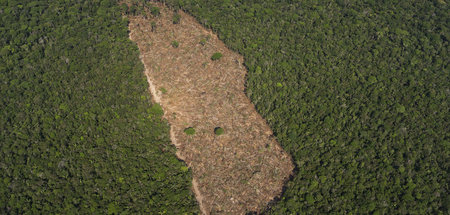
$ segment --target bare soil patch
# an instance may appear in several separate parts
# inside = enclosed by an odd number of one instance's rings
[[[173,24],[172,17],[175,12],[158,3],[161,10],[160,16],[146,19],[142,17],[129,17],[130,38],[137,43],[146,69],[145,73],[148,79],[153,97],[163,108],[165,117],[171,125],[171,138],[177,149],[177,156],[186,162],[193,173],[193,188],[203,214],[243,214],[250,211],[259,212],[273,199],[281,194],[283,185],[293,171],[293,165],[290,157],[280,146],[273,137],[271,129],[257,112],[244,92],[246,69],[243,65],[243,57],[231,51],[210,31],[201,26],[194,18],[180,11],[181,19],[180,24]],[[220,59],[212,61],[211,56],[218,51],[223,55]],[[184,130],[190,127],[195,128],[195,134],[187,135]],[[215,129],[220,127],[224,131],[219,135],[215,134]],[[152,22],[156,23],[156,29],[152,30]],[[174,47],[173,41],[178,41],[178,47]]]

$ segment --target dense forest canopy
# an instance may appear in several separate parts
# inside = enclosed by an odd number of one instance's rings
[[[378,1],[339,0],[335,1],[291,0],[274,1],[238,0],[211,1],[205,0],[165,0],[175,10],[182,9],[192,14],[204,25],[214,30],[229,47],[244,55],[249,72],[246,92],[273,130],[280,143],[293,157],[297,170],[280,200],[275,202],[265,213],[272,214],[368,213],[379,214],[446,214],[450,205],[449,190],[449,67],[449,4],[446,0]],[[198,209],[189,188],[189,171],[174,155],[174,148],[169,145],[167,124],[160,120],[161,110],[158,106],[150,106],[144,78],[136,47],[128,39],[126,20],[122,20],[121,11],[137,13],[143,0],[139,0],[131,9],[119,7],[114,0],[72,1],[24,1],[0,0],[0,210],[15,214],[52,212],[109,213],[124,212],[159,213],[195,213]]]
[[[267,212],[273,214],[363,213],[388,214],[397,213],[406,214],[445,213],[450,202],[448,195],[449,141],[449,106],[450,86],[448,62],[449,18],[448,2],[444,0],[428,1],[417,0],[407,1],[340,0],[336,1],[294,0],[275,1],[237,0],[214,1],[202,0],[165,0],[175,9],[181,8],[192,14],[204,25],[213,29],[228,46],[244,55],[249,72],[246,92],[264,118],[268,121],[282,145],[293,157],[297,166],[297,173],[288,184],[281,200]]]
[[[117,2],[108,0],[70,1],[36,0],[30,1],[0,0],[0,214],[134,214],[138,213],[155,214],[172,214],[195,213],[199,209],[190,188],[191,175],[186,166],[175,157],[174,150],[170,143],[168,124],[161,120],[162,112],[160,106],[150,106],[149,93],[137,47],[128,38],[127,20],[123,19]]]

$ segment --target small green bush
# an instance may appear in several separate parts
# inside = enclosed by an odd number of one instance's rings
[[[159,16],[160,14],[160,8],[156,7],[152,7],[151,10],[151,14],[154,16]]]
[[[181,15],[177,13],[175,13],[172,18],[173,24],[179,24],[181,19]]]
[[[223,55],[221,53],[217,52],[213,54],[211,58],[211,60],[216,61],[214,60],[219,60]]]
[[[172,41],[171,45],[173,46],[171,47],[178,48],[179,46],[179,42],[178,42],[174,40],[175,41]]]
[[[187,128],[183,131],[188,135],[194,135],[195,133],[195,129],[192,127],[188,127],[190,128]]]
[[[220,135],[224,133],[224,129],[220,127],[216,127],[214,130],[214,132],[216,135]]]

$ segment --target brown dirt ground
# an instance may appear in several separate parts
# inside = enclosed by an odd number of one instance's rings
[[[249,212],[259,212],[266,207],[269,202],[281,194],[283,185],[293,171],[293,165],[290,157],[275,140],[269,127],[261,116],[256,111],[253,105],[244,93],[246,69],[243,65],[243,57],[231,51],[210,31],[201,26],[194,18],[180,11],[181,24],[172,24],[173,11],[161,4],[156,5],[161,8],[161,15],[155,18],[129,17],[130,38],[137,43],[146,69],[145,73],[148,79],[153,97],[164,109],[164,116],[171,126],[171,140],[177,148],[177,156],[186,162],[193,174],[193,190],[199,203],[201,211],[205,214],[243,214]],[[220,60],[212,61],[211,57],[216,51],[224,54]],[[186,135],[183,130],[192,126],[197,132],[193,135]],[[219,136],[214,134],[215,127],[222,127],[226,132]],[[179,41],[179,47],[175,48],[170,45],[173,40]],[[152,31],[151,22],[156,22],[156,31]],[[202,39],[208,40],[205,45],[199,44]]]

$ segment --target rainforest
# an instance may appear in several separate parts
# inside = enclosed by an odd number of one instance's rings
[[[129,39],[129,16],[140,16],[147,20],[159,19],[163,9],[159,3],[173,12],[173,26],[184,22],[181,12],[189,14],[206,29],[214,33],[231,50],[243,56],[243,64],[247,71],[244,92],[273,132],[273,137],[292,159],[294,169],[281,194],[268,203],[262,210],[245,212],[263,214],[448,214],[450,204],[449,189],[450,118],[449,33],[450,15],[447,0],[375,1],[338,0],[334,1],[312,0],[163,0],[159,1],[133,0],[124,1],[108,0],[0,0],[0,214],[206,214],[200,207],[192,187],[193,169],[177,156],[177,149],[171,142],[170,125],[164,115],[165,109],[158,104],[150,93],[137,44]],[[219,52],[209,56],[210,64],[222,62],[228,55]],[[182,39],[166,46],[173,49],[183,49]],[[150,21],[151,30],[159,31],[158,23]],[[200,47],[208,43],[209,38],[199,38]],[[220,138],[229,135],[227,128],[220,131]]]

